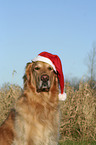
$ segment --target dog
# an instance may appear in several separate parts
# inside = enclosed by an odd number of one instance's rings
[[[28,63],[25,70],[24,81],[24,87],[22,95],[19,98],[16,104],[15,111],[10,113],[8,118],[5,122],[0,128],[0,145],[56,145],[58,144],[59,134],[59,101],[58,97],[59,91],[59,83],[57,73],[50,64],[40,61],[35,61],[37,62],[32,62]],[[4,131],[2,134],[2,130]],[[8,123],[9,120],[9,125]]]

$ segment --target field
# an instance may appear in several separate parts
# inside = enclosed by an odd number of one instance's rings
[[[61,117],[60,128],[60,145],[95,145],[96,143],[96,89],[92,89],[92,87],[90,87],[89,83],[85,82],[85,83],[80,82],[78,91],[77,89],[76,91],[73,86],[72,88],[69,83],[66,83],[65,87],[67,95],[67,98],[65,102],[60,102]],[[0,125],[4,121],[8,114],[8,113],[13,106],[15,106],[15,103],[20,95],[22,91],[22,90],[19,86],[7,84],[4,84],[0,89]]]

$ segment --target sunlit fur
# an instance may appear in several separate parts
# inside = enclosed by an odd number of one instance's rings
[[[9,113],[8,117],[0,127],[0,145],[11,145],[12,141],[14,137],[14,128],[15,114],[15,110],[11,110],[10,115]]]

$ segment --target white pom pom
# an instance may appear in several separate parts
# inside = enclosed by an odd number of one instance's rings
[[[60,92],[59,94],[59,100],[61,101],[65,101],[67,97],[66,93],[61,94]]]

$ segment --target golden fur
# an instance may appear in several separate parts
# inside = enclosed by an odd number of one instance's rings
[[[58,86],[58,82],[57,75],[49,64],[42,62],[33,62],[27,64],[24,79],[24,90],[22,95],[21,96],[18,100],[16,106],[16,112],[14,124],[14,137],[10,140],[12,140],[12,145],[57,145],[58,143],[59,129],[59,113],[58,108],[59,110],[58,103],[58,95],[59,91]],[[8,144],[4,144],[4,143],[1,145],[10,145]],[[5,138],[5,136],[2,137]],[[4,138],[3,141],[5,141]]]
[[[15,110],[12,110],[8,116],[8,117],[4,122],[0,128],[0,145],[11,145],[12,143],[12,141],[14,137],[14,126],[13,126],[15,118]]]

